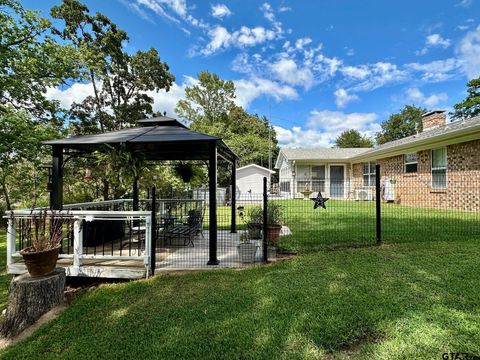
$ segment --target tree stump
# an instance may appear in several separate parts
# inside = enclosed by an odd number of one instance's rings
[[[51,274],[40,277],[33,278],[27,273],[14,278],[11,283],[8,306],[0,327],[0,336],[11,338],[17,335],[25,329],[36,322],[41,316],[53,308],[64,303],[65,271],[63,268],[56,268]]]

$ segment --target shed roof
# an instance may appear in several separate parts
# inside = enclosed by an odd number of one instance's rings
[[[274,175],[275,171],[269,169],[258,165],[256,164],[248,164],[248,165],[241,167],[237,169],[237,172],[245,170],[252,168],[254,168],[261,171],[267,172]]]
[[[109,145],[113,146],[123,144],[127,144],[131,147],[133,151],[143,152],[148,160],[198,160],[208,159],[209,143],[216,142],[220,155],[231,161],[237,158],[233,151],[218,137],[213,136],[193,131],[173,118],[163,117],[156,118],[140,120],[139,123],[143,126],[129,128],[98,134],[72,136],[67,138],[47,141],[44,144],[89,152],[97,150],[101,150],[104,145]]]

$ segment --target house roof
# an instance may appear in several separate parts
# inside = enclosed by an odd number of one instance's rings
[[[276,167],[277,169],[280,165],[279,161],[283,155],[287,160],[327,160],[325,161],[347,160],[356,155],[362,154],[370,150],[369,148],[282,148],[280,151],[275,168]]]
[[[436,146],[440,147],[472,140],[480,139],[480,116],[470,118],[460,121],[451,122],[445,125],[427,129],[420,133],[401,139],[393,141],[371,148],[314,148],[310,149],[296,148],[283,148],[280,152],[275,167],[279,168],[280,164],[280,160],[283,156],[289,160],[345,160],[350,162],[372,160],[393,156],[404,153],[409,150],[418,151]]]
[[[141,126],[135,127],[99,134],[73,136],[62,139],[53,140],[44,142],[44,144],[88,152],[102,149],[106,145],[116,146],[122,144],[128,144],[135,151],[143,152],[148,160],[201,160],[208,159],[209,144],[213,142],[217,143],[219,154],[227,158],[232,161],[237,158],[233,151],[219,138],[191,130],[176,120],[168,117],[159,117],[157,118],[147,119],[138,121]]]
[[[245,170],[251,168],[255,168],[262,171],[269,172],[270,174],[274,174],[276,172],[274,171],[269,169],[258,165],[256,164],[250,164],[245,166],[244,166],[237,169],[237,172],[243,170]]]
[[[351,160],[359,160],[367,158],[377,158],[380,156],[389,155],[396,151],[400,151],[421,146],[427,147],[437,143],[439,146],[442,141],[448,141],[452,144],[475,139],[480,139],[480,116],[470,118],[460,121],[451,122],[443,126],[436,127],[427,129],[417,134],[404,138],[386,143],[375,147],[366,152],[353,156]]]

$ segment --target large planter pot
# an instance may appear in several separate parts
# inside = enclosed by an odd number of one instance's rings
[[[255,261],[256,254],[258,247],[255,243],[251,242],[243,242],[238,245],[237,244],[237,248],[241,263],[254,263]]]
[[[19,253],[22,255],[25,264],[29,273],[33,277],[39,277],[47,274],[53,271],[56,265],[60,249],[60,246],[56,246],[58,247],[47,250],[38,252],[30,252],[31,248],[24,249]]]
[[[247,223],[247,227],[248,237],[251,239],[261,239],[262,237],[262,231],[263,225],[260,223],[253,222],[249,222]]]
[[[282,227],[281,225],[268,225],[267,228],[267,239],[270,243],[275,244],[277,243],[280,236],[280,232]]]
[[[268,259],[272,259],[276,258],[277,252],[277,248],[274,246],[268,246],[267,249],[267,257]]]

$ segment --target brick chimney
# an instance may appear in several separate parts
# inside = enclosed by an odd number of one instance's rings
[[[423,114],[422,119],[422,123],[423,129],[424,131],[429,129],[438,127],[443,126],[446,124],[446,112],[443,110],[434,110]]]

